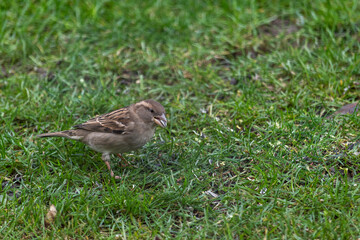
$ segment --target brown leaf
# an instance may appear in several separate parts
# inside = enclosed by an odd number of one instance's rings
[[[358,107],[358,102],[353,103],[349,104],[348,104],[342,107],[334,113],[326,118],[332,118],[336,115],[340,115],[351,114],[358,111],[359,110]]]
[[[47,227],[51,225],[53,223],[57,213],[57,211],[54,205],[52,204],[51,203],[49,210],[46,215],[45,218],[45,226]]]

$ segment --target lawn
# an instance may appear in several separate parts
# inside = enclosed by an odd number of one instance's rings
[[[356,0],[305,0],[179,1],[43,0],[15,1],[0,1],[0,221],[0,239],[291,239],[358,239],[360,235],[360,160],[359,119],[356,113],[343,115],[333,113],[344,105],[357,102],[360,98],[360,2]],[[123,168],[117,155],[112,157],[111,167],[121,180],[112,179],[99,154],[81,143],[59,138],[37,140],[35,136],[41,133],[68,129],[94,116],[150,98],[160,101],[167,111],[168,128],[157,130],[154,138],[140,150],[123,155],[132,165]],[[48,218],[50,205],[56,208],[56,214]]]

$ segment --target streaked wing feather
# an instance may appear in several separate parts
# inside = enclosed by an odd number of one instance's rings
[[[128,109],[129,108],[122,108],[112,112],[98,116],[98,117],[91,119],[84,123],[77,125],[73,127],[77,129],[82,129],[94,132],[102,132],[109,133],[124,134],[126,129],[126,127],[130,121],[130,115]]]

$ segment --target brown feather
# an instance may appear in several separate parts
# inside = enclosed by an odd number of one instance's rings
[[[54,132],[52,133],[46,133],[38,135],[37,136],[38,138],[49,137],[68,137],[68,135],[62,132]]]
[[[62,137],[74,140],[80,140],[84,137],[89,134],[89,131],[84,130],[80,129],[76,130],[67,130],[59,132],[48,133],[44,133],[44,134],[37,135],[38,138],[49,137]]]
[[[101,115],[95,118],[91,119],[84,123],[77,125],[73,127],[77,129],[82,129],[94,132],[101,132],[108,133],[123,134],[126,130],[127,123],[131,122],[130,121],[130,116],[129,112],[128,107],[125,107],[106,114]]]

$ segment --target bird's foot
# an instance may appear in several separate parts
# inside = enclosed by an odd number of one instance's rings
[[[121,179],[121,177],[119,176],[115,176],[115,175],[111,168],[110,163],[108,159],[108,158],[103,157],[103,159],[107,167],[110,172],[111,177],[114,177],[116,179]]]
[[[115,179],[121,179],[121,177],[119,176],[115,176],[115,175],[111,169],[111,174],[110,172],[112,178],[113,177]]]

